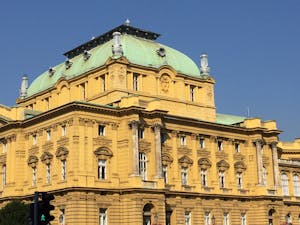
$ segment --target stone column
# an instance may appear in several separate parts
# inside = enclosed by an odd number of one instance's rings
[[[260,139],[256,139],[258,140],[255,140],[256,151],[257,155],[257,163],[258,179],[258,184],[262,185],[263,183],[263,170],[262,153],[262,147],[263,141]]]
[[[158,178],[162,178],[162,155],[161,138],[161,126],[160,124],[156,124],[154,125],[155,141],[155,149],[156,171],[156,175]]]
[[[279,174],[278,157],[277,146],[277,142],[272,142],[271,144],[272,154],[273,164],[274,180],[274,185],[275,187],[279,187]]]
[[[139,164],[138,166],[139,159],[138,142],[138,128],[139,122],[137,121],[131,121],[130,124],[132,131],[132,175],[139,175]]]

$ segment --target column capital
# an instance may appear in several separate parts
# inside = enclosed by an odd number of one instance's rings
[[[254,142],[253,143],[257,145],[260,144],[260,145],[264,145],[265,143],[263,139],[256,139],[252,141]]]
[[[160,129],[164,126],[163,125],[159,123],[155,123],[151,126],[155,129]]]
[[[272,141],[270,144],[271,148],[273,148],[277,147],[278,142],[276,141]]]
[[[136,120],[132,120],[127,124],[131,127],[137,127],[140,123],[140,121]]]

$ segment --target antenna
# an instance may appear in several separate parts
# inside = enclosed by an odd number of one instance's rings
[[[247,118],[250,118],[250,107],[248,106],[246,107],[247,111]]]

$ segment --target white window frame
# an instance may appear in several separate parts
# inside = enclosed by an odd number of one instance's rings
[[[67,130],[66,125],[62,125],[61,128],[62,132],[62,136],[65,137],[67,134]]]
[[[240,189],[244,188],[243,187],[243,174],[241,172],[237,172],[239,173],[236,173],[237,184],[237,188]]]
[[[185,137],[184,135],[180,137],[180,143],[182,146],[186,146],[187,144],[186,135]]]
[[[147,158],[145,153],[143,152],[139,152],[139,174],[142,178],[142,180],[147,180]]]
[[[199,143],[200,149],[204,149],[205,147],[205,139],[204,138],[200,138],[199,141]]]
[[[226,187],[225,180],[225,171],[219,171],[219,184],[220,188],[225,188]]]
[[[182,167],[181,170],[181,184],[184,185],[188,185],[188,168],[186,167]]]
[[[145,133],[144,128],[138,128],[138,139],[144,139],[145,135]]]
[[[103,125],[98,125],[98,136],[105,136],[106,132],[106,127]]]
[[[289,194],[289,184],[288,175],[286,173],[282,173],[281,176],[282,190],[282,194],[286,196],[290,195]]]
[[[99,211],[99,225],[105,225],[109,224],[107,222],[107,209],[105,208],[100,208]]]
[[[298,174],[294,174],[293,177],[293,181],[294,195],[296,196],[300,196],[300,181],[299,176]]]
[[[164,181],[167,185],[168,181],[168,168],[165,164],[163,167],[162,165],[162,173],[164,180]]]
[[[223,149],[223,141],[219,140],[217,142],[217,147],[219,151],[222,151]]]
[[[33,134],[32,136],[32,140],[33,142],[32,141],[33,145],[37,145],[37,134]]]
[[[190,85],[190,101],[194,102],[195,100],[195,94],[196,86]]]
[[[46,131],[47,141],[49,141],[51,140],[51,130],[48,130]]]
[[[32,169],[32,186],[36,186],[37,184],[37,169],[38,168],[34,167]]]
[[[191,217],[191,212],[189,211],[185,211],[185,216],[184,214],[185,220],[185,225],[191,225],[192,224]]]
[[[235,151],[236,153],[240,153],[240,144],[239,143],[235,143],[234,145]]]
[[[200,173],[201,179],[201,183],[202,187],[207,187],[208,186],[207,183],[207,169],[201,169]]]
[[[106,160],[100,159],[98,161],[98,180],[105,180],[106,178]]]
[[[67,163],[66,159],[62,159],[64,160],[61,160],[61,177],[63,181],[65,181],[67,177]]]
[[[65,209],[60,209],[59,224],[61,225],[65,225]]]
[[[211,223],[211,217],[210,212],[205,212],[204,217],[204,225],[210,225]]]
[[[50,164],[46,164],[46,183],[49,184],[51,183],[51,164],[49,163]]]
[[[224,212],[223,215],[223,225],[230,225],[229,214],[228,212]]]
[[[133,73],[133,91],[139,91],[139,78],[140,74],[137,73]]]
[[[246,213],[241,213],[241,225],[247,225],[247,218]]]

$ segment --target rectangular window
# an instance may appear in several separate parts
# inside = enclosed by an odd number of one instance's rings
[[[195,86],[192,86],[191,84],[190,89],[190,101],[193,101],[194,103],[195,99]]]
[[[236,174],[237,182],[237,187],[238,189],[242,189],[243,186],[242,173],[238,173]]]
[[[147,178],[147,159],[145,153],[141,152],[139,152],[139,175],[141,175],[142,179],[142,180],[146,180]]]
[[[81,99],[84,100],[86,99],[86,88],[85,83],[81,83],[83,84],[80,84],[80,87],[81,91],[80,89],[81,93]]]
[[[35,186],[37,185],[37,168],[35,167],[33,168],[32,169],[32,185]]]
[[[223,150],[223,145],[222,141],[218,140],[217,143],[217,147],[219,151]]]
[[[51,140],[51,130],[47,130],[46,133],[47,138],[46,136],[48,142],[49,141]]]
[[[229,213],[227,212],[223,214],[223,225],[229,225]]]
[[[33,145],[36,145],[37,143],[37,134],[33,134],[32,137]]]
[[[103,125],[99,125],[98,128],[98,136],[105,136],[105,126]]]
[[[180,144],[185,146],[187,144],[186,140],[186,136],[181,136],[180,139]]]
[[[187,168],[182,168],[181,171],[181,179],[182,185],[188,185],[188,173]]]
[[[139,83],[138,82],[139,74],[135,73],[133,73],[133,91],[138,91],[139,89]]]
[[[225,188],[225,173],[222,171],[220,171],[219,174],[219,184],[220,188]]]
[[[201,149],[204,149],[205,147],[205,139],[204,138],[200,138],[199,141],[199,145]]]
[[[51,165],[50,164],[46,164],[46,183],[49,184],[51,183]]]
[[[293,177],[294,194],[296,196],[300,196],[300,183],[298,174],[294,174]]]
[[[140,139],[144,139],[144,129],[143,128],[139,128],[138,131],[138,138]]]
[[[165,184],[169,183],[168,182],[168,179],[167,166],[162,166],[162,173],[164,180]]]
[[[2,188],[3,190],[6,184],[6,165],[3,165],[2,168]]]
[[[240,151],[240,144],[239,143],[235,143],[234,146],[236,154],[237,153],[241,152]]]
[[[99,225],[107,225],[107,209],[105,208],[100,208],[99,211]]]
[[[101,88],[102,92],[106,91],[106,82],[105,75],[102,75],[100,78],[101,84]]]
[[[66,125],[63,125],[61,128],[63,138],[64,136],[65,138],[67,130],[66,129]]]
[[[185,225],[191,225],[192,224],[191,221],[191,212],[187,211],[185,213]]]
[[[246,214],[247,213],[242,213],[241,216],[241,225],[247,225]]]
[[[206,225],[210,225],[211,224],[210,221],[210,212],[205,212],[204,219],[204,224]]]
[[[65,179],[66,181],[66,171],[67,167],[66,169],[67,164],[66,166],[66,160],[61,160],[61,167],[62,171],[61,172],[63,182]]]
[[[98,179],[101,180],[105,180],[106,178],[106,160],[98,160]]]
[[[206,187],[207,185],[207,171],[205,169],[201,169],[201,183],[202,187]]]

